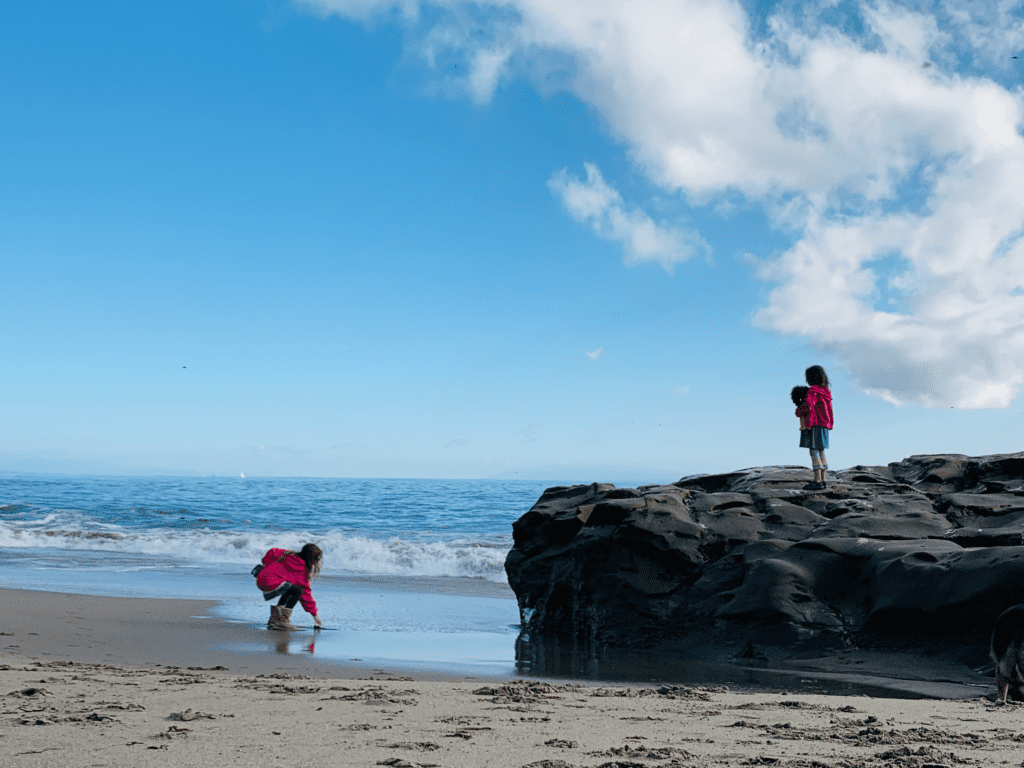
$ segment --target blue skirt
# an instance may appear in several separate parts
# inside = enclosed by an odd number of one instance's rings
[[[799,447],[819,451],[829,448],[829,431],[826,427],[817,426],[804,430],[800,430],[800,438]]]

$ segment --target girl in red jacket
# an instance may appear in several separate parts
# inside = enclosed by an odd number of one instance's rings
[[[270,549],[262,560],[263,567],[258,573],[256,582],[259,589],[263,591],[265,601],[281,595],[278,604],[272,606],[267,629],[292,630],[297,629],[289,620],[296,602],[300,602],[305,610],[312,615],[317,627],[321,626],[315,602],[312,598],[310,580],[319,574],[324,554],[316,544],[306,543],[299,552],[276,548]]]
[[[827,375],[821,366],[815,365],[805,370],[805,378],[809,388],[805,398],[806,412],[797,414],[806,417],[809,435],[806,446],[810,451],[814,480],[805,486],[803,490],[822,490],[826,488],[825,477],[828,467],[824,452],[829,446],[829,433],[833,426],[832,398]],[[803,438],[800,446],[805,445]]]

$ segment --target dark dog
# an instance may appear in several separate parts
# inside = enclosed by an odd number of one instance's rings
[[[995,674],[998,695],[1005,704],[1008,696],[1015,701],[1024,701],[1024,603],[1007,608],[997,619],[992,635],[990,654],[996,665]]]

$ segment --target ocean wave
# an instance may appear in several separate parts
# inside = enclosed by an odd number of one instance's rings
[[[325,553],[323,572],[391,575],[480,577],[505,583],[504,562],[509,546],[504,542],[461,539],[417,541],[397,536],[374,538],[341,531],[326,531],[320,534],[222,531],[218,530],[134,529],[111,530],[117,526],[103,525],[104,530],[71,530],[38,527],[38,520],[32,525],[0,525],[0,548],[23,550],[46,550],[108,552],[112,555],[145,555],[171,559],[186,567],[219,564],[240,564],[250,568],[259,562],[268,549],[278,547],[298,550],[306,541],[316,541]]]

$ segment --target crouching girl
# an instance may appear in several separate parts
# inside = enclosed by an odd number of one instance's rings
[[[276,548],[270,549],[262,559],[263,568],[259,571],[256,581],[258,587],[264,594],[265,601],[280,596],[279,602],[271,607],[267,629],[286,630],[298,629],[290,621],[292,610],[298,601],[312,617],[317,627],[322,626],[311,591],[310,580],[318,575],[322,565],[323,553],[316,544],[306,543],[299,552]]]

